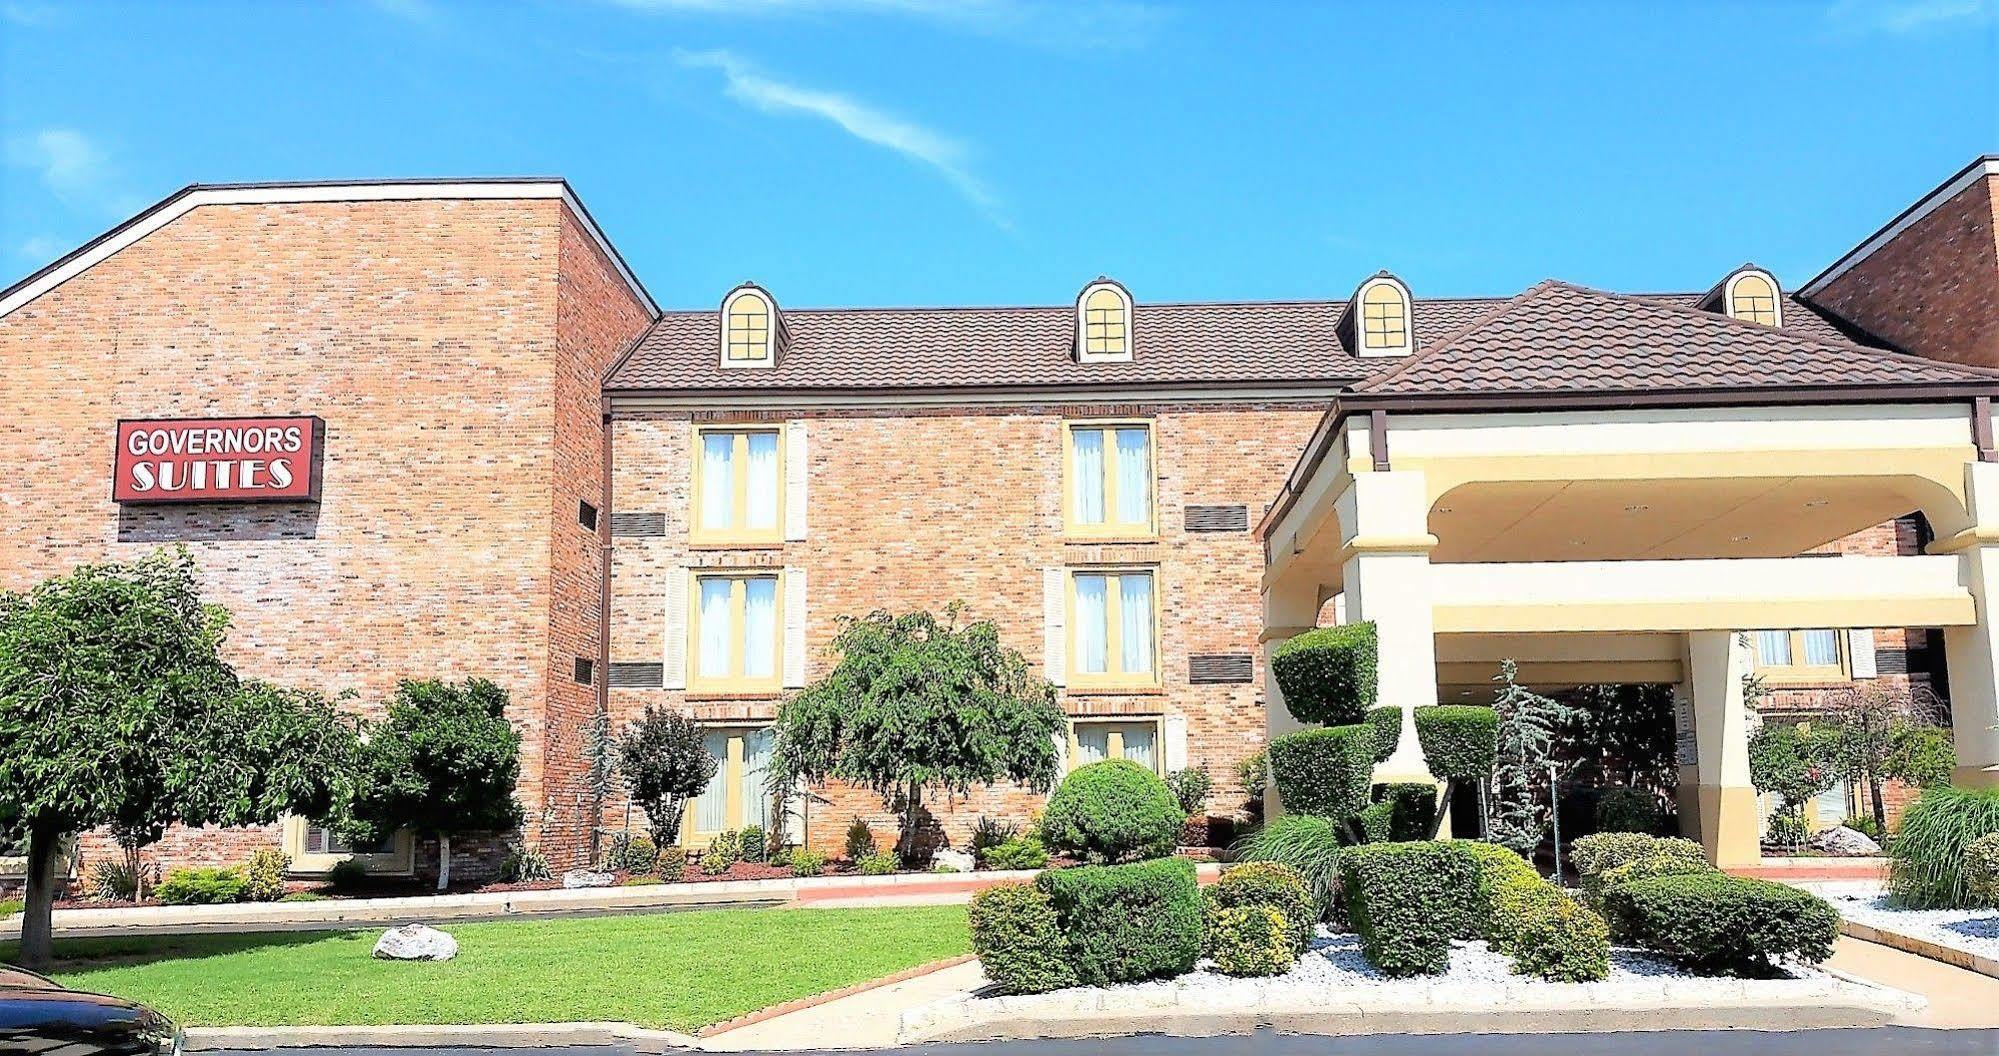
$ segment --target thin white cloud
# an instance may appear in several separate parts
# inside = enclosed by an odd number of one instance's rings
[[[44,4],[20,2],[0,3],[0,20],[19,26],[27,27],[49,25],[57,21],[60,13],[55,7]]]
[[[35,262],[46,263],[55,259],[74,247],[68,242],[53,235],[38,235],[27,238],[16,247],[16,253],[23,258]]]
[[[968,148],[960,141],[840,93],[806,88],[772,79],[729,51],[677,52],[676,59],[686,67],[718,70],[725,78],[725,94],[745,105],[769,114],[800,114],[829,121],[857,139],[892,151],[935,171],[998,225],[1009,226],[996,197],[970,169]]]
[[[732,17],[851,16],[898,17],[925,21],[967,32],[1018,39],[1049,46],[1128,47],[1142,43],[1165,14],[1161,9],[1143,0],[608,0],[615,5],[643,13],[671,15],[724,15]]]
[[[1999,21],[1999,0],[1837,0],[1827,10],[1827,19],[1836,28],[1853,33],[1883,32],[1900,35],[1911,34],[1954,26],[1973,25]]]
[[[110,151],[89,136],[73,128],[49,127],[9,139],[6,146],[7,166],[29,172],[53,198],[73,210],[94,215],[121,215],[136,210],[144,201],[124,189],[112,165]]]

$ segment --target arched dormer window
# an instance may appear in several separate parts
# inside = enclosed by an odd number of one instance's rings
[[[1132,360],[1132,302],[1129,294],[1120,283],[1101,277],[1084,288],[1078,299],[1076,349],[1079,362],[1123,362]]]
[[[1731,275],[1725,284],[1723,300],[1727,314],[1734,318],[1774,327],[1782,326],[1782,304],[1778,284],[1770,274],[1759,269],[1744,268]]]
[[[1360,356],[1388,356],[1405,355],[1413,350],[1413,332],[1411,322],[1411,298],[1407,287],[1393,276],[1383,272],[1363,283],[1355,298],[1356,314],[1355,336]]]
[[[721,311],[721,366],[725,368],[752,368],[774,366],[779,349],[783,326],[775,302],[766,291],[752,284],[743,284],[725,297]]]

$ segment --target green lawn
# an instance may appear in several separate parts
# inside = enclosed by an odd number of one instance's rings
[[[0,919],[23,912],[24,902],[17,899],[0,899]]]
[[[55,976],[66,985],[143,1001],[187,1025],[338,1025],[617,1021],[688,1031],[781,1002],[841,987],[969,951],[969,936],[963,906],[877,909],[719,910],[572,919],[444,925],[461,943],[458,958],[440,963],[374,961],[369,953],[381,930],[78,940],[58,944]]]

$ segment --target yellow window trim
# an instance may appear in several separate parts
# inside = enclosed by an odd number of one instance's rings
[[[783,570],[692,570],[688,593],[687,692],[701,694],[771,695],[778,692],[781,685],[785,634]],[[701,672],[701,584],[703,580],[725,580],[731,583],[729,607],[729,675],[718,677]],[[739,674],[747,667],[744,650],[747,628],[745,619],[747,582],[752,579],[769,579],[773,584],[772,664],[770,676],[754,678]]]
[[[724,313],[724,355],[727,360],[739,363],[767,362],[770,357],[770,336],[774,314],[770,305],[763,297],[752,291],[743,291],[730,299]],[[743,306],[747,302],[755,307],[746,310]]]
[[[1154,743],[1152,769],[1163,776],[1164,732],[1161,717],[1132,717],[1077,718],[1070,721],[1068,736],[1068,770],[1075,770],[1080,751],[1077,727],[1105,725],[1116,727],[1148,726],[1153,730]],[[1124,759],[1124,731],[1114,727],[1107,735],[1106,759]]]
[[[1145,419],[1077,419],[1063,421],[1062,500],[1065,536],[1095,540],[1147,540],[1157,538],[1158,480],[1158,436],[1154,421]],[[1148,483],[1147,517],[1143,522],[1123,522],[1114,520],[1118,506],[1115,430],[1123,428],[1143,428],[1146,433],[1146,476]],[[1075,432],[1080,429],[1104,431],[1104,521],[1096,525],[1079,522],[1075,506]]]
[[[1101,575],[1113,580],[1129,575],[1145,575],[1151,579],[1152,629],[1151,672],[1127,673],[1117,669],[1122,662],[1122,591],[1120,585],[1107,582],[1105,604],[1106,636],[1105,673],[1081,672],[1080,662],[1072,663],[1067,687],[1080,690],[1111,688],[1147,689],[1160,686],[1161,650],[1161,591],[1157,568],[1150,567],[1076,567],[1067,570],[1065,621],[1067,656],[1079,657],[1076,611],[1076,579],[1082,575]]]
[[[1771,685],[1808,684],[1843,681],[1850,679],[1850,660],[1846,633],[1836,629],[1830,629],[1835,639],[1838,661],[1829,665],[1813,665],[1796,662],[1805,656],[1804,637],[1808,632],[1830,630],[1825,628],[1807,628],[1788,630],[1790,655],[1794,662],[1786,665],[1767,665],[1762,663],[1759,649],[1752,634],[1751,646],[1755,672]]]
[[[370,875],[408,876],[414,873],[414,838],[408,830],[399,830],[392,838],[390,851],[380,854],[346,853],[313,854],[307,851],[310,822],[303,817],[291,816],[284,819],[281,843],[284,852],[291,860],[290,873],[304,875],[323,875],[342,862],[355,861]]]
[[[725,793],[724,828],[715,830],[701,830],[697,828],[697,795],[686,802],[682,828],[682,845],[691,849],[704,849],[719,833],[743,829],[745,821],[742,781],[748,758],[747,741],[752,736],[771,727],[764,725],[747,725],[734,723],[701,724],[701,733],[726,732],[728,736],[726,751],[727,755],[720,768],[723,776]]]
[[[696,425],[691,446],[689,539],[691,544],[699,546],[724,546],[732,544],[767,545],[782,544],[784,537],[787,435],[783,424],[756,425],[740,424]],[[774,434],[776,443],[774,515],[772,528],[754,530],[735,524],[735,520],[746,516],[748,495],[748,456],[749,436],[756,433]],[[732,525],[726,528],[704,529],[705,516],[702,504],[705,493],[703,452],[706,435],[725,434],[735,437],[731,457],[732,488],[731,493]]]

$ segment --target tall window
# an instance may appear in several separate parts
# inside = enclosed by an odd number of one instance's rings
[[[1072,668],[1070,684],[1075,687],[1156,685],[1157,629],[1154,575],[1148,571],[1078,571],[1073,574],[1070,619]]]
[[[1071,769],[1108,759],[1124,759],[1155,771],[1160,770],[1159,722],[1149,719],[1136,721],[1098,721],[1078,720],[1072,725],[1069,764]]]
[[[1126,310],[1125,299],[1116,290],[1100,287],[1090,292],[1085,302],[1085,353],[1091,356],[1122,357],[1128,352]]]
[[[1770,278],[1755,272],[1746,272],[1735,277],[1730,289],[1729,302],[1729,314],[1735,318],[1772,326],[1780,325],[1776,290]]]
[[[704,844],[717,833],[755,825],[769,833],[777,813],[772,809],[774,798],[765,787],[765,773],[771,759],[772,734],[769,728],[715,727],[703,731],[704,746],[718,764],[706,788],[693,800],[684,823],[689,843]]]
[[[1763,630],[1755,633],[1755,658],[1757,671],[1773,682],[1815,682],[1843,680],[1847,677],[1840,631],[1829,629]]]
[[[1380,350],[1408,348],[1409,344],[1408,319],[1408,308],[1402,291],[1390,282],[1376,282],[1367,287],[1363,295],[1361,316],[1363,348]]]
[[[692,541],[703,543],[772,543],[782,539],[780,516],[782,477],[780,462],[781,431],[774,429],[703,429],[696,431],[696,506]]]
[[[1067,427],[1067,529],[1070,534],[1103,537],[1149,536],[1154,535],[1152,429],[1147,423],[1074,424]]]
[[[690,630],[692,660],[689,687],[700,690],[754,692],[773,691],[778,687],[780,664],[780,625],[778,579],[775,575],[745,574],[697,575]]]
[[[737,294],[730,300],[725,311],[725,359],[737,364],[765,362],[770,358],[771,312],[770,306],[758,293],[745,291]]]

